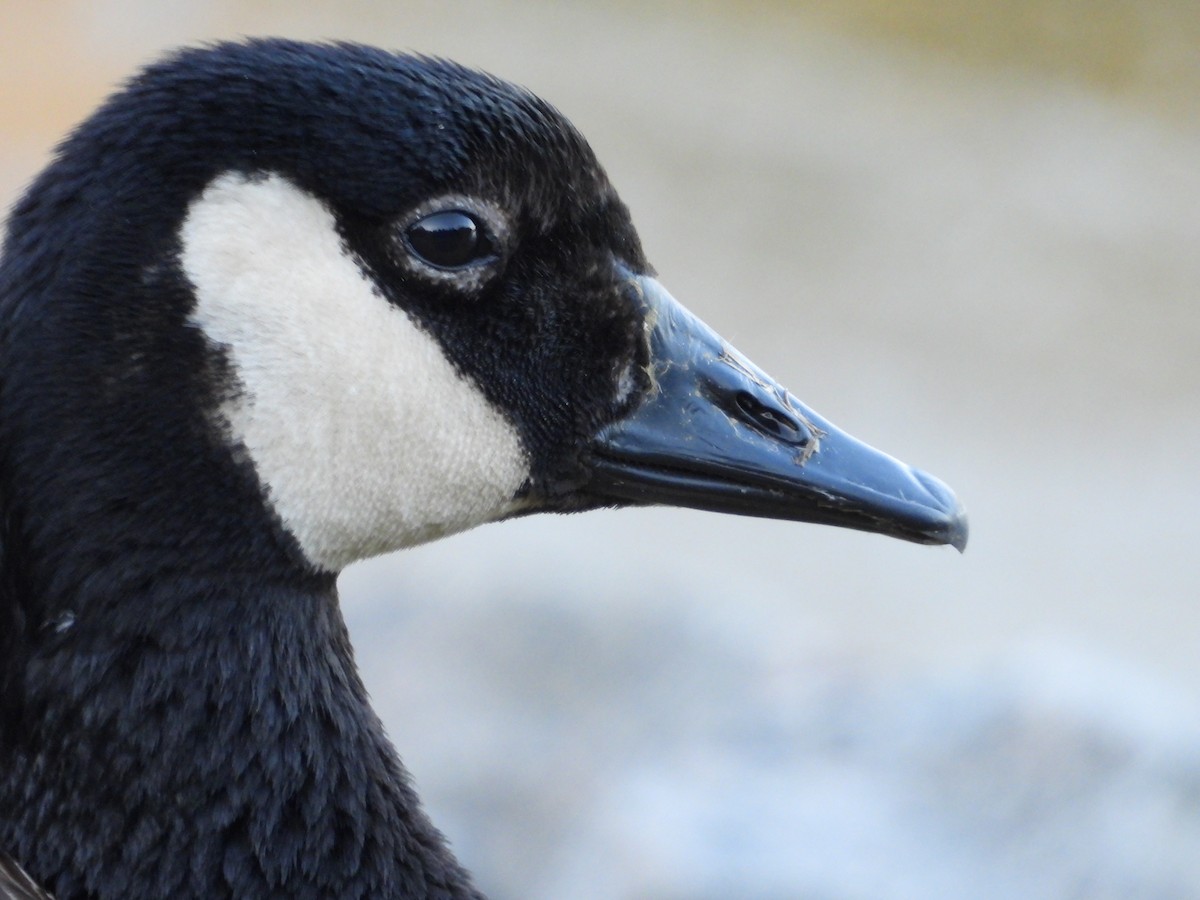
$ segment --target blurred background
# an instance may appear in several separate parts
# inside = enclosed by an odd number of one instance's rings
[[[354,568],[342,577],[343,600],[366,681],[429,809],[492,898],[772,898],[1200,898],[1200,465],[1200,6],[1188,0],[823,0],[793,4],[274,2],[0,0],[0,201],[7,208],[65,132],[133,70],[172,45],[252,34],[351,39],[452,57],[524,84],[559,106],[589,137],[638,222],[647,252],[674,294],[806,402],[855,435],[948,481],[969,506],[974,534],[966,556],[850,532],[662,509],[510,522]]]

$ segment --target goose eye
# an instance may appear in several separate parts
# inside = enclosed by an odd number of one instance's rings
[[[410,225],[406,232],[407,241],[414,254],[429,265],[443,269],[457,269],[495,256],[494,247],[483,226],[471,215],[459,210],[448,210],[430,214],[419,219]]]

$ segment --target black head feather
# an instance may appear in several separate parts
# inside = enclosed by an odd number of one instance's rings
[[[5,367],[0,430],[7,453],[10,552],[23,556],[33,583],[23,593],[51,598],[71,594],[110,557],[129,570],[129,553],[110,549],[113,533],[151,551],[208,540],[204,555],[218,570],[232,565],[298,569],[287,535],[247,512],[260,489],[210,431],[204,412],[218,403],[228,379],[198,333],[184,326],[194,298],[179,270],[178,230],[190,203],[219,173],[278,174],[319,198],[334,212],[346,243],[383,292],[439,340],[454,365],[516,423],[531,459],[530,493],[538,505],[568,507],[567,488],[579,483],[578,455],[589,436],[615,413],[616,379],[641,349],[638,319],[615,285],[614,263],[638,272],[648,269],[628,215],[584,139],[554,108],[518,87],[452,63],[345,44],[319,45],[262,40],[180,52],[143,71],[70,136],[12,214],[0,277],[0,331]],[[404,218],[422,203],[446,194],[476,197],[502,210],[508,227],[501,263],[485,282],[468,288],[415,278],[396,257]],[[179,521],[180,497],[186,498],[187,521]],[[150,523],[156,539],[137,533]],[[48,524],[43,511],[61,511]]]

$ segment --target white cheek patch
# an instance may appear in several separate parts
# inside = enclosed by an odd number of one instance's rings
[[[382,297],[345,250],[328,208],[278,175],[254,179],[228,173],[214,180],[191,206],[181,230],[183,271],[196,292],[196,305],[191,320],[229,358],[241,392],[220,409],[232,438],[246,448],[274,509],[313,564],[335,572],[355,560],[426,541],[501,517],[521,506],[513,497],[529,476],[528,460],[514,426],[447,360],[438,342]]]

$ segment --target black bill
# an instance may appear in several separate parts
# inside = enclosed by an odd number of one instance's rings
[[[964,507],[945,484],[858,441],[809,410],[678,303],[654,278],[629,275],[627,288],[646,310],[652,389],[631,413],[597,433],[592,446],[590,495],[622,503],[666,504],[747,515],[820,523],[874,532],[926,544],[949,544],[962,551],[967,544],[968,526]]]

